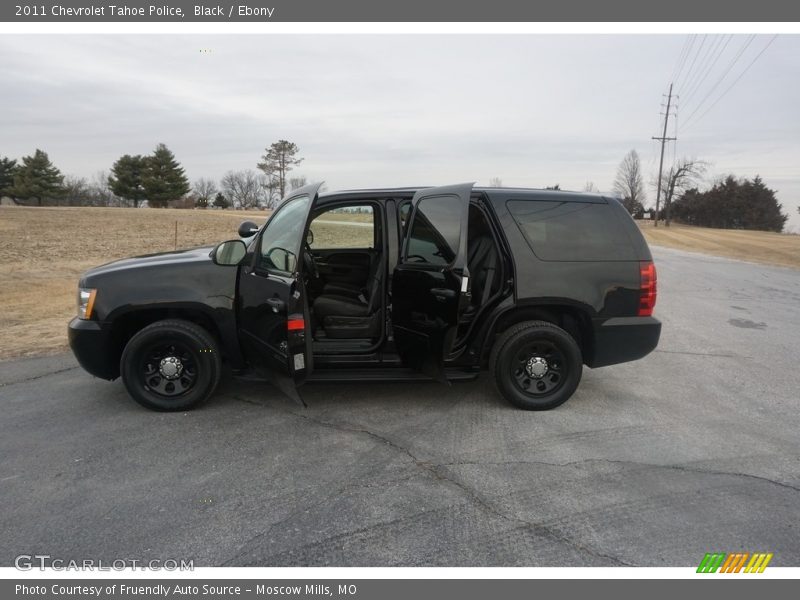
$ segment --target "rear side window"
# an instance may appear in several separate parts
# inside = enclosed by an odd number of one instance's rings
[[[636,253],[623,224],[619,222],[611,206],[603,203],[593,203],[546,201],[507,201],[507,207],[535,254],[541,259],[547,261],[598,261],[637,260]]]
[[[435,265],[448,265],[455,259],[460,239],[461,220],[461,200],[456,196],[425,197],[418,205],[414,213],[406,250],[405,261],[411,263],[425,263]]]

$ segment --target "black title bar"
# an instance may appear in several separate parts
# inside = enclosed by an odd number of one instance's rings
[[[800,3],[783,0],[673,0],[663,3],[629,0],[407,0],[388,2],[369,0],[262,0],[210,2],[201,3],[193,0],[144,1],[140,0],[37,0],[22,2],[0,3],[0,21],[11,22],[788,22],[800,21]]]

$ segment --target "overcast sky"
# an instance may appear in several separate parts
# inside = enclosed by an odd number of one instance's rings
[[[619,161],[630,148],[639,151],[648,180],[658,168],[657,143],[649,139],[659,134],[660,104],[688,37],[684,35],[380,35],[114,35],[5,35],[0,38],[0,154],[18,158],[41,147],[64,173],[89,177],[110,166],[121,154],[149,153],[161,141],[172,149],[192,180],[202,177],[220,178],[226,171],[254,168],[266,146],[280,138],[298,143],[305,161],[295,171],[311,180],[326,180],[329,189],[375,186],[443,184],[500,177],[505,185],[541,187],[557,183],[566,189],[581,189],[588,180],[604,191],[610,190]],[[781,35],[706,115],[699,117],[770,41],[771,36],[758,36],[745,48],[750,36],[698,36],[678,80],[678,144],[669,146],[665,162],[686,155],[710,161],[709,180],[726,172],[749,177],[760,174],[790,214],[789,228],[800,231],[800,36]],[[689,122],[688,118],[731,63],[733,67]],[[648,204],[654,203],[655,191],[648,185]]]

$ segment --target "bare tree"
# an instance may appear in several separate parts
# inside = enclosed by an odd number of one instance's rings
[[[496,188],[501,188],[503,187],[503,183],[501,178],[499,177],[492,177],[489,181],[489,187]]]
[[[663,174],[662,181],[662,185],[664,204],[665,222],[665,226],[669,227],[671,220],[671,208],[672,200],[676,193],[680,194],[695,186],[698,179],[702,177],[708,166],[706,162],[695,159],[686,158],[684,157],[677,161],[668,171]]]
[[[252,170],[243,170],[241,171],[230,171],[222,178],[221,183],[222,190],[226,198],[233,204],[234,208],[252,208],[258,206],[260,202],[264,200],[264,192],[258,174]]]
[[[218,191],[216,183],[212,179],[200,178],[194,182],[192,188],[195,196],[196,206],[205,208],[211,204]]]
[[[583,191],[586,192],[594,193],[598,193],[600,191],[592,181],[587,181],[584,185]]]
[[[289,179],[289,188],[291,192],[295,190],[303,187],[307,184],[307,180],[306,176],[299,176],[293,177]]]
[[[96,172],[90,183],[90,191],[92,199],[92,204],[96,206],[120,206],[123,200],[114,194],[109,185],[109,171],[101,170]]]
[[[90,204],[89,200],[90,190],[86,178],[68,175],[63,179],[62,190],[62,196],[58,199],[58,204],[64,203],[68,206],[85,206]]]
[[[637,213],[644,204],[645,196],[642,172],[640,159],[638,154],[635,150],[631,150],[624,158],[620,164],[617,173],[613,186],[613,191],[619,195],[625,208],[632,214]]]

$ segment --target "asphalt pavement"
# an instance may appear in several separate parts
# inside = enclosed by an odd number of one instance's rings
[[[653,247],[658,269],[659,297],[656,314],[664,323],[660,348],[640,362],[586,371],[574,398],[554,411],[534,413],[516,410],[498,396],[489,377],[448,387],[436,383],[311,385],[303,389],[308,408],[300,408],[267,384],[227,380],[213,399],[197,411],[167,414],[147,411],[128,398],[121,383],[92,379],[67,355],[0,363],[0,532],[0,566],[11,566],[18,554],[48,554],[58,559],[193,559],[196,566],[246,565],[417,566],[696,566],[706,552],[773,552],[772,565],[800,566],[800,352],[800,271],[752,264]]]

